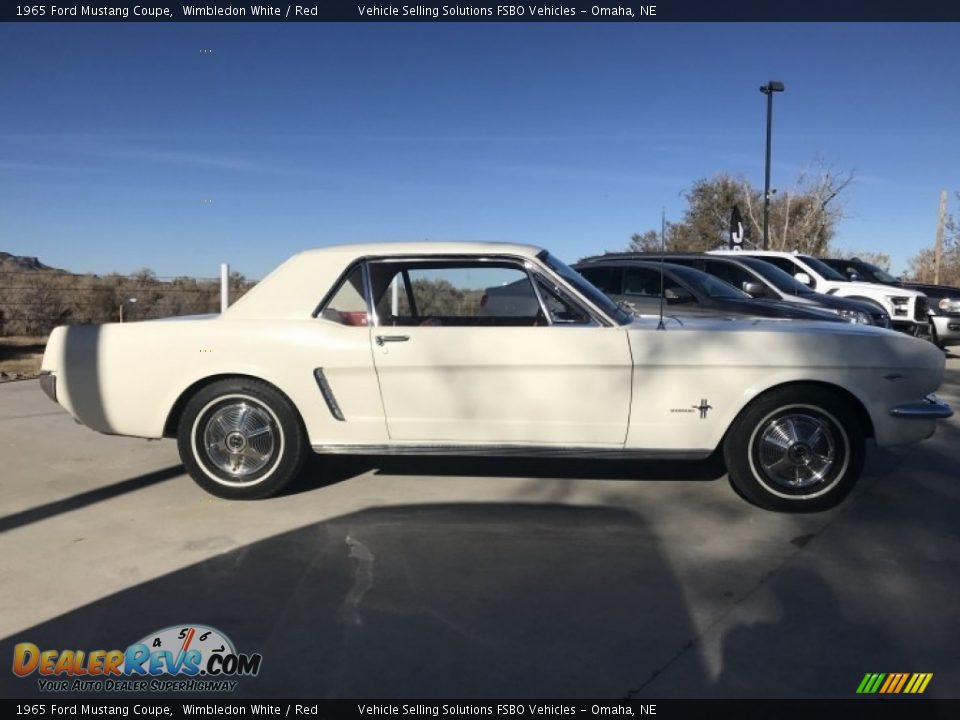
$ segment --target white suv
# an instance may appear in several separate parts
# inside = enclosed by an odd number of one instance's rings
[[[886,285],[848,280],[845,276],[814,257],[793,252],[748,250],[737,251],[715,250],[710,254],[736,254],[759,258],[773,264],[816,291],[827,294],[869,302],[884,309],[889,314],[892,328],[915,335],[923,335],[929,332],[927,298],[922,292]]]

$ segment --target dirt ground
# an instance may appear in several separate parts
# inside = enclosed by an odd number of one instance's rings
[[[43,353],[46,343],[47,337],[15,336],[13,337],[0,337],[0,383],[4,380],[36,376],[39,372]]]

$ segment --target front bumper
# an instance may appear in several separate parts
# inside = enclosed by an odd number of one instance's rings
[[[928,321],[918,321],[891,317],[891,326],[894,330],[918,337],[926,337],[929,333],[929,325]]]
[[[932,394],[925,397],[922,402],[900,404],[889,409],[889,414],[894,417],[904,419],[934,420],[950,418],[953,414],[953,409],[947,404]]]
[[[960,316],[954,315],[933,315],[930,319],[934,325],[936,330],[937,338],[940,343],[949,345],[960,344]]]
[[[57,403],[56,384],[56,376],[50,371],[41,371],[39,377],[40,386],[43,391],[53,402]]]

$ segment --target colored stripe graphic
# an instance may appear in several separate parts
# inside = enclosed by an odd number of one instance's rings
[[[856,694],[923,694],[933,677],[933,673],[866,673],[862,679],[856,690]]]
[[[932,679],[933,673],[926,673],[925,676],[926,676],[920,689],[916,692],[921,693],[925,692],[927,686]]]
[[[889,692],[892,685],[895,685],[898,680],[899,682],[899,674],[894,673],[889,675],[886,680],[881,687],[879,691],[881,694],[885,694]]]
[[[904,685],[909,677],[909,673],[902,673],[899,682],[895,685],[897,686],[891,690],[895,693],[900,693]]]

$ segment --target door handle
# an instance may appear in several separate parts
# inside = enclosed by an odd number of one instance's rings
[[[382,346],[388,342],[405,342],[409,341],[410,337],[406,335],[377,335],[374,340],[378,346]]]

